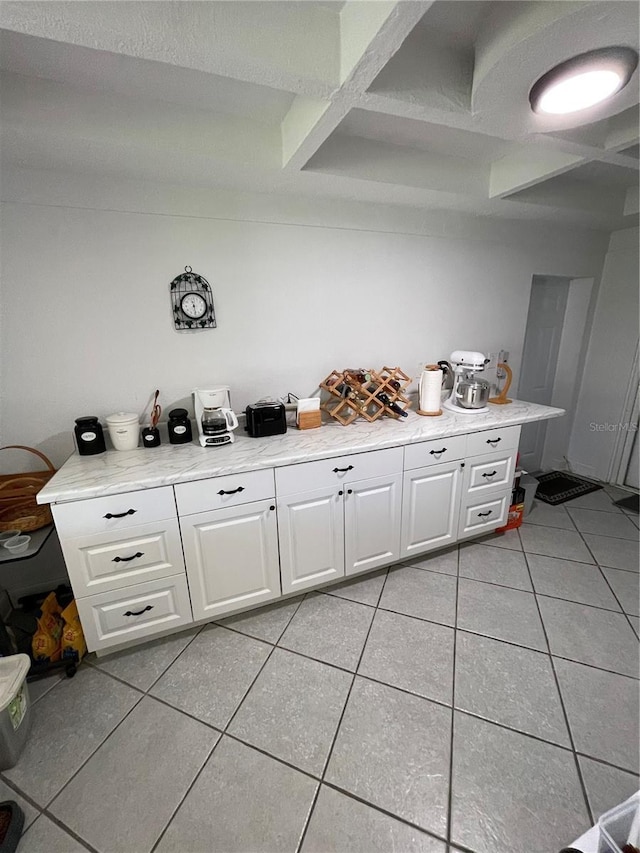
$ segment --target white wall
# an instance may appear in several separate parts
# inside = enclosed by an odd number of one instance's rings
[[[604,266],[586,359],[585,368],[569,448],[569,461],[577,473],[603,480],[608,479],[633,365],[638,337],[639,279],[638,256],[638,227],[612,233]]]
[[[447,357],[453,349],[510,350],[516,383],[533,274],[598,277],[606,244],[605,235],[547,227],[327,200],[311,200],[127,184],[46,173],[5,174],[3,216],[0,442],[39,445],[59,465],[72,449],[73,418],[90,413],[102,417],[116,410],[141,411],[154,388],[159,387],[164,411],[187,401],[192,387],[230,383],[236,411],[264,395],[309,394],[333,367],[398,365],[415,375],[419,363]],[[167,287],[187,263],[209,280],[213,289],[219,328],[195,334],[179,334],[173,330]]]

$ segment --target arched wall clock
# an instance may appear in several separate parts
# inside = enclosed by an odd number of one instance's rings
[[[184,272],[174,278],[170,286],[172,309],[175,328],[180,331],[194,331],[202,329],[214,328],[217,326],[214,309],[211,287],[205,278],[193,272],[191,266],[186,266]]]

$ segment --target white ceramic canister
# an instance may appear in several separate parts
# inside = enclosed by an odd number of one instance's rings
[[[113,445],[116,450],[130,450],[135,449],[138,445],[140,428],[138,415],[134,413],[119,412],[108,416],[106,419],[109,435]]]

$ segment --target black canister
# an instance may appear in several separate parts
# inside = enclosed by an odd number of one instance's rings
[[[102,427],[96,416],[85,416],[75,420],[75,426],[74,431],[79,455],[95,455],[106,451],[105,441]]]
[[[177,408],[169,412],[168,419],[168,431],[170,444],[180,444],[192,442],[192,433],[190,420],[187,409]]]

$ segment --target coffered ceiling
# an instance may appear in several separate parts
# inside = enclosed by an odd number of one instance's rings
[[[53,169],[203,187],[219,187],[398,204],[431,210],[453,210],[493,217],[563,223],[608,230],[632,226],[638,223],[638,71],[628,86],[607,103],[568,117],[535,115],[529,107],[528,92],[540,75],[569,57],[597,47],[624,44],[638,49],[638,2],[556,2],[440,0],[425,2],[375,0],[258,2],[207,0],[203,2],[54,2],[3,2],[0,6],[2,165]]]

